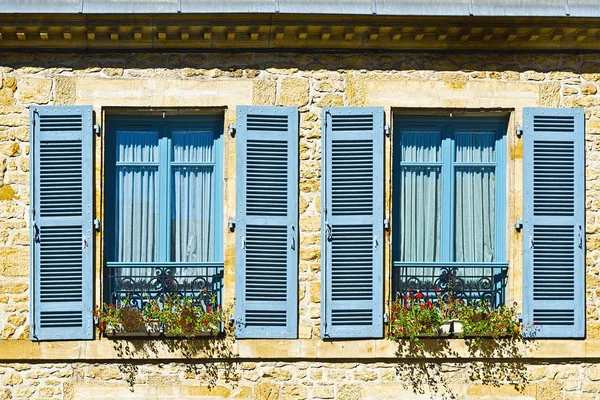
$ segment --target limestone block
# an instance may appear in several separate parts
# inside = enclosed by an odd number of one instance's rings
[[[311,389],[311,395],[316,398],[323,399],[334,399],[335,395],[334,394],[334,388],[332,387],[315,387]]]
[[[308,80],[297,78],[284,78],[281,82],[277,101],[277,105],[286,106],[296,106],[300,107],[308,104],[309,86]]]
[[[46,104],[51,100],[52,80],[48,79],[34,78],[25,78],[19,81],[16,96],[18,100],[22,103]]]
[[[586,83],[581,86],[581,91],[583,95],[595,95],[597,92],[597,88],[594,84],[590,83]]]
[[[255,400],[277,400],[279,397],[279,389],[280,391],[279,385],[270,383],[261,383],[256,386],[254,390],[255,394]]]
[[[253,87],[252,104],[258,106],[262,105],[271,106],[275,105],[276,94],[277,90],[277,82],[273,81],[262,80],[254,82]]]
[[[0,153],[10,157],[14,157],[20,154],[21,149],[20,148],[19,143],[15,142],[8,142],[0,144]]]
[[[342,95],[331,94],[327,94],[322,97],[320,101],[317,102],[317,106],[320,107],[339,107],[344,106],[344,100]]]
[[[538,400],[562,400],[563,397],[562,392],[563,385],[559,382],[555,381],[548,381],[546,382],[542,382],[537,384],[536,398]]]
[[[72,77],[58,76],[55,81],[55,105],[72,105],[76,103],[76,78]]]
[[[0,276],[10,277],[27,276],[29,275],[29,248],[7,247],[0,247]]]
[[[558,107],[560,102],[560,84],[555,82],[551,83],[545,83],[540,86],[540,106],[547,107]]]
[[[23,383],[23,378],[18,374],[14,373],[10,374],[10,373],[4,376],[2,380],[2,384],[5,386],[13,386],[18,385]]]

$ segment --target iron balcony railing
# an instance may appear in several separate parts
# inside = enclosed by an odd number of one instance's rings
[[[222,305],[223,273],[223,263],[204,262],[200,263],[126,263],[108,262],[106,268],[105,299],[107,303],[118,303],[129,297],[130,303],[142,308],[151,299],[161,299],[167,296],[191,297],[195,303],[201,304]],[[210,300],[215,296],[214,302]]]
[[[479,301],[489,301],[492,306],[497,307],[505,303],[508,263],[415,263],[393,262],[392,290],[398,300],[410,291],[414,293],[418,291],[424,294],[427,298],[434,299],[439,295],[444,295],[451,291],[455,298],[463,300],[467,303]]]

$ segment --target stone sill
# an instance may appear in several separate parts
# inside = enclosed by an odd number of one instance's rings
[[[115,341],[106,339],[87,341],[53,342],[34,342],[27,340],[0,340],[0,362],[64,360],[81,361],[134,359],[173,360],[198,359],[231,359],[295,360],[299,359],[319,361],[351,360],[401,360],[406,358],[427,359],[433,358],[454,360],[461,359],[551,359],[562,360],[592,358],[600,358],[600,339],[580,340],[536,340],[518,344],[487,355],[472,357],[464,340],[458,339],[430,341],[437,348],[444,347],[440,351],[415,357],[408,350],[400,351],[397,344],[389,340],[348,340],[326,341],[315,339],[281,340],[246,339],[233,342],[227,339],[186,341],[163,340],[132,340],[132,349],[140,349],[124,356]],[[180,347],[173,344],[180,342]]]

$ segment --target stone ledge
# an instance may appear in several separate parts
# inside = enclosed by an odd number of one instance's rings
[[[139,360],[231,359],[290,360],[302,359],[319,360],[379,360],[406,359],[420,360],[424,359],[455,360],[477,360],[486,359],[509,360],[558,360],[562,361],[600,358],[600,340],[596,339],[583,341],[567,340],[536,340],[520,343],[504,351],[498,350],[491,355],[471,355],[464,339],[432,340],[426,348],[443,348],[444,350],[431,353],[424,352],[424,356],[415,357],[408,351],[400,351],[397,344],[388,340],[354,340],[324,341],[320,339],[280,340],[238,340],[227,347],[225,338],[208,341],[141,340],[129,341],[101,339],[91,341],[51,342],[32,342],[28,340],[8,340],[0,341],[0,362],[25,360],[34,361],[60,360],[81,361],[116,360],[128,359]],[[127,353],[121,350],[129,345]]]

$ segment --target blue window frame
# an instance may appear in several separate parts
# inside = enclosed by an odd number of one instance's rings
[[[157,117],[153,116],[124,117],[120,116],[109,117],[106,140],[105,197],[106,232],[105,245],[106,268],[105,297],[108,302],[116,302],[128,295],[140,305],[148,298],[175,294],[200,298],[217,293],[220,298],[223,270],[223,180],[222,141],[223,123],[222,116],[211,116],[198,117],[178,116]]]
[[[505,136],[506,122],[503,118],[435,117],[399,117],[395,117],[393,176],[393,258],[394,262],[393,289],[395,294],[411,289],[427,292],[437,288],[444,290],[452,289],[466,300],[485,299],[495,304],[504,302],[504,290],[506,279],[506,171]]]

